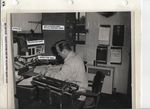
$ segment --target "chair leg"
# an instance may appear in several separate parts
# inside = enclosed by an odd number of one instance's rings
[[[99,109],[99,105],[100,97],[102,96],[98,95],[97,98],[96,102],[96,106],[95,109]]]
[[[63,109],[62,97],[61,95],[60,97],[60,101],[59,108],[62,109]]]

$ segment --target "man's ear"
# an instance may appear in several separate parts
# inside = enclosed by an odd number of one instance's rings
[[[66,52],[66,50],[64,48],[62,51],[62,54],[65,54]]]
[[[63,49],[62,53],[65,54],[67,53],[67,50],[65,49]]]

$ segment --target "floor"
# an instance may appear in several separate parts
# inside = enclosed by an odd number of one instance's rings
[[[99,109],[131,109],[131,98],[126,95],[121,94],[117,93],[115,94],[110,95],[106,94],[102,94],[99,105]],[[48,106],[46,103],[42,103],[39,101],[33,101],[35,102],[26,101],[29,103],[24,103],[29,105],[24,105],[23,108],[18,108],[21,109],[58,109],[60,108],[52,107]]]
[[[131,98],[129,96],[122,94],[117,93],[112,95],[103,94],[100,100],[99,108],[102,109],[131,109]]]

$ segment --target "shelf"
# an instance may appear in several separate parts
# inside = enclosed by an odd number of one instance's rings
[[[88,32],[86,28],[85,30],[85,24],[76,24],[76,33],[87,33]]]
[[[28,56],[21,56],[21,57],[26,59],[36,57],[39,55],[30,55]]]
[[[76,45],[77,44],[85,44],[85,41],[74,41]]]
[[[78,24],[77,22],[76,26],[85,26],[85,24]]]

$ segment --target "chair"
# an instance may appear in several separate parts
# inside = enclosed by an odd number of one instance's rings
[[[101,95],[101,90],[103,85],[104,77],[105,79],[105,74],[103,72],[99,71],[97,71],[95,76],[93,80],[94,81],[88,81],[89,85],[90,88],[91,86],[92,90],[88,90],[84,93],[85,92],[78,92],[79,95],[83,95],[86,96],[86,100],[84,104],[83,109],[98,109],[98,106]]]

